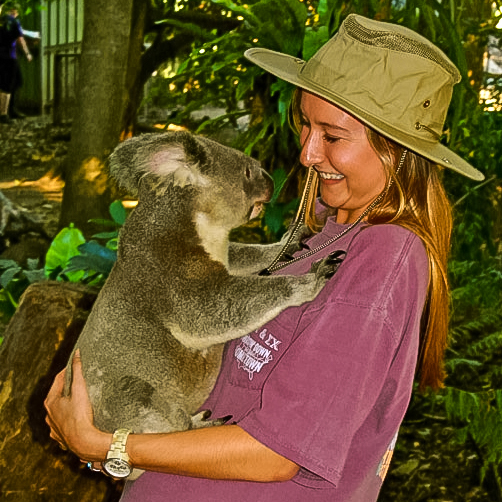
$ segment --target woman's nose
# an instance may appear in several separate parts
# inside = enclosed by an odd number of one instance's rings
[[[302,144],[302,149],[300,155],[300,161],[304,166],[309,167],[313,165],[320,164],[324,158],[323,144],[321,135],[312,131],[310,131],[305,134],[305,138]],[[301,138],[303,140],[303,133]]]

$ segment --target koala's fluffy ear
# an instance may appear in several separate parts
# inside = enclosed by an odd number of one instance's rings
[[[162,177],[167,179],[176,186],[199,185],[205,185],[207,182],[200,172],[197,167],[197,163],[190,163],[186,158],[185,151],[181,145],[172,144],[164,150],[159,151],[153,154],[148,162],[148,167],[149,171]]]
[[[197,163],[192,156],[187,155],[186,146],[194,140],[189,133],[169,133],[165,134],[147,134],[127,140],[120,144],[111,155],[109,159],[110,174],[117,180],[119,184],[133,194],[137,193],[140,180],[145,174],[154,174],[158,180],[178,186],[195,185],[203,185],[207,183],[197,167]]]

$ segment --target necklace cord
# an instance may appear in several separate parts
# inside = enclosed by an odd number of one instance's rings
[[[394,180],[391,177],[386,187],[354,222],[339,233],[316,248],[312,249],[297,257],[280,263],[286,252],[286,251],[298,232],[301,226],[305,222],[306,206],[314,175],[314,167],[310,166],[307,180],[296,219],[294,228],[282,249],[270,265],[259,273],[259,275],[270,275],[271,273],[310,256],[329,246],[346,234],[362,221],[362,219],[380,203],[388,192]],[[398,166],[395,172],[395,176],[397,176],[404,164],[408,151],[406,148],[402,153]]]

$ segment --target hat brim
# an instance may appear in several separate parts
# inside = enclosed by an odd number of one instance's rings
[[[484,175],[448,148],[439,142],[423,140],[414,137],[400,130],[365,111],[353,103],[329,89],[305,78],[300,71],[305,62],[292,56],[262,48],[253,48],[247,50],[244,55],[249,60],[265,70],[278,77],[299,87],[315,94],[335,104],[384,136],[436,163],[477,181],[484,181]]]

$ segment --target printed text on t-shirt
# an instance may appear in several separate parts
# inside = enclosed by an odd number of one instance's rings
[[[235,350],[234,355],[238,363],[238,368],[248,372],[249,380],[253,380],[254,374],[260,372],[264,365],[273,360],[272,351],[278,351],[281,341],[269,333],[267,329],[263,329],[254,331],[263,342],[264,345],[256,341],[249,335],[245,336],[237,346]]]

